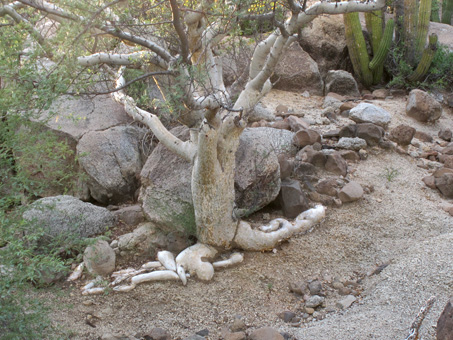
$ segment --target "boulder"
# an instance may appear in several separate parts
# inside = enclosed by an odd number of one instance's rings
[[[126,206],[112,212],[118,221],[130,226],[135,226],[145,221],[145,217],[141,206],[139,205],[134,205],[130,206]]]
[[[352,202],[358,200],[362,197],[364,193],[363,189],[360,184],[354,181],[351,181],[343,187],[339,193],[339,197],[342,202],[345,203]]]
[[[436,178],[435,179],[435,184],[438,189],[445,197],[449,198],[453,198],[453,173],[445,173],[440,176]]]
[[[63,195],[65,196],[48,197],[40,199],[33,203],[23,214],[23,218],[27,220],[32,221],[44,229],[49,237],[53,238],[65,236],[90,237],[105,232],[108,228],[113,227],[116,222],[114,215],[108,210],[102,207],[96,206],[90,203],[83,202],[75,197]]]
[[[139,185],[138,177],[144,162],[144,156],[141,151],[146,130],[132,126],[118,126],[102,131],[94,131],[86,133],[80,140],[77,146],[77,152],[80,164],[88,176],[87,183],[91,196],[97,201],[103,204],[116,204],[134,200],[135,193]]]
[[[102,240],[97,240],[95,243],[87,247],[85,250],[83,257],[84,262],[87,269],[92,275],[97,276],[106,276],[112,273],[115,269],[116,260],[116,256],[114,251],[106,241]]]
[[[162,145],[158,145],[148,159],[140,174],[142,186],[140,192],[140,199],[143,204],[143,209],[148,220],[154,223],[165,232],[174,232],[186,234],[195,234],[195,221],[191,190],[191,178],[192,168],[191,164],[170,152]],[[236,206],[240,209],[244,209],[251,213],[260,209],[274,200],[278,195],[280,188],[280,170],[278,158],[279,154],[296,155],[297,149],[292,143],[294,133],[289,131],[263,127],[245,129],[240,138],[240,143],[236,155],[235,189],[236,193]],[[186,141],[189,137],[189,130],[185,127],[177,127],[170,131],[179,138]]]
[[[302,47],[317,63],[320,73],[324,78],[329,70],[335,70],[344,69],[348,54],[344,32],[344,25],[342,17],[337,15],[323,15],[317,17],[310,23],[303,27],[299,40]]]
[[[349,118],[358,123],[372,123],[380,126],[386,128],[391,121],[391,117],[390,113],[383,109],[372,104],[362,102],[354,108],[350,110],[350,114]]]
[[[309,209],[308,201],[304,193],[301,188],[300,183],[295,180],[287,179],[282,181],[281,186],[281,191],[279,197],[279,202],[283,211],[283,213],[286,217],[291,219],[296,217],[302,212]]]
[[[406,114],[411,117],[421,122],[433,122],[437,120],[441,117],[442,111],[442,107],[440,103],[433,97],[428,93],[418,89],[413,89],[409,94],[406,107]]]
[[[342,95],[350,97],[360,97],[360,92],[359,92],[357,83],[353,76],[349,72],[342,70],[329,70],[325,79],[325,93],[333,92]]]
[[[453,340],[453,298],[450,298],[446,305],[437,322],[437,328],[436,326],[437,334],[437,340]]]
[[[416,129],[412,127],[405,124],[401,124],[391,130],[389,135],[389,139],[397,143],[397,144],[405,146],[410,144],[415,134],[416,130]]]
[[[309,129],[310,125],[303,119],[299,117],[291,115],[287,118],[287,120],[288,122],[292,131],[294,132],[298,132],[299,130],[308,129]]]
[[[321,141],[321,136],[317,131],[309,129],[305,130],[300,130],[295,134],[293,139],[293,143],[300,148],[302,148],[308,145],[312,145],[315,143],[320,143]]]
[[[274,84],[272,88],[276,89],[301,93],[307,91],[312,95],[323,96],[323,81],[316,62],[312,59],[308,53],[303,50],[297,42],[293,42],[285,51],[278,63],[273,76],[272,75],[271,80]]]

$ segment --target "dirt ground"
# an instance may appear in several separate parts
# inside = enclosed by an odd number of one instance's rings
[[[231,324],[235,317],[240,314],[248,327],[247,332],[267,325],[301,340],[402,339],[407,337],[410,326],[420,308],[431,295],[436,296],[437,301],[422,326],[421,333],[424,339],[435,339],[435,324],[449,297],[453,295],[453,218],[442,209],[443,204],[452,204],[453,200],[443,199],[438,192],[426,187],[421,179],[433,170],[419,167],[421,161],[406,155],[377,148],[368,148],[369,159],[350,165],[349,178],[375,189],[357,202],[346,204],[339,208],[328,208],[325,220],[310,232],[293,238],[270,253],[245,253],[244,262],[236,267],[218,271],[211,282],[204,283],[191,278],[185,288],[181,283],[169,282],[142,284],[129,293],[112,293],[88,297],[82,296],[78,288],[82,283],[66,284],[41,293],[54,307],[53,319],[54,323],[73,332],[73,339],[97,339],[107,332],[133,336],[148,331],[154,327],[161,327],[168,330],[174,339],[182,339],[204,329],[209,330],[208,339],[219,339],[223,328]],[[338,310],[336,303],[343,298],[335,289],[326,288],[325,318],[294,326],[282,321],[277,314],[286,310],[302,315],[302,297],[289,291],[289,284],[319,278],[326,287],[334,278],[359,282],[357,301],[346,310]],[[437,134],[441,127],[453,127],[453,113],[445,111],[439,121],[431,125],[419,123],[405,115],[405,97],[371,101],[392,113],[391,128],[403,123],[430,134],[437,140]],[[321,112],[322,97],[305,98],[300,94],[272,91],[263,101],[271,111],[279,104],[283,104],[315,121]],[[315,130],[326,131],[353,122],[346,118],[340,118],[339,124],[314,125]],[[389,264],[381,273],[371,276],[367,275],[380,264]],[[395,175],[390,181],[386,174],[393,169]]]

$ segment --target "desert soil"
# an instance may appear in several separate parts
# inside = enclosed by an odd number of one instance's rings
[[[54,308],[52,317],[55,324],[74,332],[73,339],[97,339],[107,332],[134,335],[148,331],[155,326],[167,329],[174,339],[182,339],[204,329],[209,330],[208,339],[219,339],[223,328],[229,325],[240,314],[248,327],[247,332],[260,327],[269,326],[292,335],[299,340],[406,339],[412,322],[422,305],[433,295],[437,301],[420,329],[423,339],[435,339],[435,327],[437,320],[449,297],[453,295],[453,218],[442,209],[443,204],[453,203],[423,184],[422,178],[433,171],[419,167],[420,161],[409,156],[377,148],[368,148],[368,160],[350,164],[349,178],[375,189],[357,202],[346,204],[339,208],[328,208],[325,220],[308,233],[294,237],[269,253],[245,253],[245,261],[237,267],[218,271],[211,282],[204,283],[191,278],[185,288],[181,283],[167,282],[138,285],[132,292],[85,297],[81,295],[79,289],[83,282],[62,285],[41,293]],[[319,278],[326,287],[333,278],[360,281],[358,300],[346,310],[338,310],[335,303],[344,298],[335,290],[327,288],[326,309],[330,311],[323,320],[312,321],[295,327],[283,322],[277,314],[284,311],[291,311],[301,315],[302,302],[301,297],[289,291],[290,284]],[[405,116],[405,97],[371,101],[393,114],[390,129],[403,122],[436,137],[441,127],[453,127],[453,113],[445,111],[442,118],[433,125],[419,123]],[[279,104],[285,104],[297,114],[304,113],[306,118],[319,119],[322,102],[320,97],[305,98],[300,94],[272,91],[263,101],[271,111]],[[348,118],[340,118],[340,124],[315,125],[314,128],[324,131],[352,123]],[[371,276],[367,275],[380,264],[389,264],[381,273]],[[385,175],[390,170],[396,170],[397,174],[390,182]],[[92,327],[86,322],[88,315],[95,315],[91,319]]]

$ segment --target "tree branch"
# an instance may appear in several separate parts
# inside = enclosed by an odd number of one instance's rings
[[[187,64],[190,62],[188,57],[189,55],[189,44],[188,39],[181,21],[180,12],[178,5],[176,1],[177,0],[170,0],[170,4],[172,12],[173,25],[179,37],[181,45],[181,54],[183,62]]]
[[[132,65],[139,66],[143,64],[150,63],[155,65],[163,69],[168,69],[168,64],[163,60],[157,56],[149,52],[144,51],[140,52],[136,52],[128,54],[114,54],[102,52],[87,56],[79,57],[77,58],[79,65],[84,66],[91,66],[104,63],[106,64],[121,65],[125,66]]]
[[[190,162],[193,162],[196,155],[196,148],[191,141],[184,142],[179,139],[169,132],[161,122],[157,116],[147,111],[140,109],[132,98],[126,95],[123,90],[114,92],[113,97],[117,102],[123,105],[127,113],[133,118],[148,126],[162,144],[171,151]],[[122,73],[125,67],[121,67],[118,74],[117,84],[117,88],[123,87],[126,83]]]

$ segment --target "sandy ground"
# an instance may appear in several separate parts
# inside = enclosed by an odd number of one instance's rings
[[[129,293],[111,293],[99,296],[82,297],[75,283],[40,293],[56,308],[52,318],[57,325],[74,332],[73,339],[96,339],[108,332],[132,336],[158,326],[167,329],[175,339],[181,339],[204,329],[209,329],[209,339],[220,339],[222,327],[230,325],[236,315],[241,315],[248,326],[247,333],[258,327],[269,326],[288,333],[301,340],[405,339],[410,326],[420,308],[431,295],[436,296],[437,301],[422,326],[421,333],[424,339],[435,339],[435,324],[449,297],[453,295],[453,218],[441,209],[442,204],[453,203],[441,197],[439,193],[426,187],[421,180],[430,171],[417,166],[419,161],[409,156],[376,148],[368,149],[369,159],[350,166],[353,174],[348,176],[362,184],[374,187],[374,191],[364,196],[362,200],[335,208],[329,208],[326,219],[310,233],[298,236],[283,244],[273,253],[245,253],[245,262],[235,268],[219,271],[211,282],[204,283],[191,279],[186,287],[174,282],[144,284]],[[289,291],[288,284],[318,278],[325,283],[335,277],[344,280],[361,278],[358,300],[348,309],[340,311],[335,307],[337,301],[343,298],[334,289],[327,289],[326,307],[332,310],[323,320],[313,321],[294,327],[284,323],[276,314],[288,310],[302,315],[301,297]],[[453,128],[453,114],[445,112],[442,118],[434,125],[421,124],[404,115],[405,98],[372,101],[389,111],[393,116],[390,128],[404,122],[435,137],[442,126]],[[305,98],[299,94],[272,91],[265,100],[266,106],[271,109],[281,103],[315,121],[321,111],[322,97]],[[351,123],[347,118],[341,118],[339,124],[313,126],[323,131]],[[385,263],[390,263],[379,275],[367,276],[376,266]],[[399,174],[390,182],[385,176],[387,169],[394,169]],[[86,322],[88,314],[95,315],[91,326]]]

